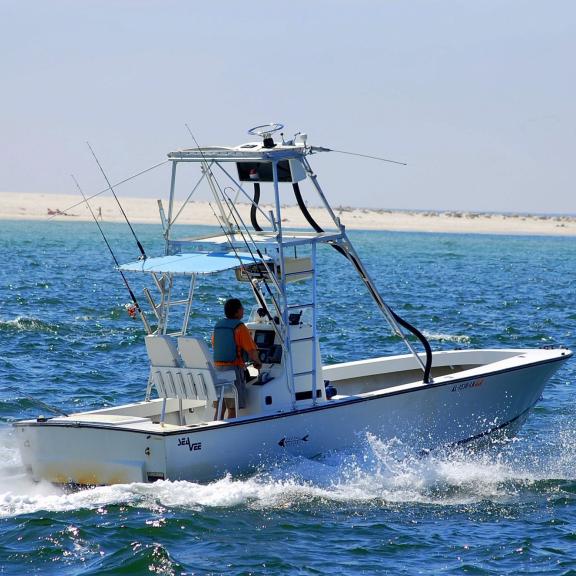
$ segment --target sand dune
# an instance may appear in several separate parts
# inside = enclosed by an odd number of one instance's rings
[[[542,235],[576,235],[576,216],[527,215],[523,214],[498,214],[463,212],[380,210],[335,206],[335,212],[347,229],[463,233],[513,234]],[[62,220],[67,221],[90,220],[91,216],[86,206],[79,202],[78,196],[34,193],[18,193],[0,192],[0,219],[43,220]],[[156,223],[160,222],[157,199],[124,197],[122,204],[131,221],[143,223]],[[178,223],[216,225],[216,220],[208,202],[192,202],[183,210],[178,219]],[[94,213],[101,214],[103,221],[122,221],[122,215],[113,198],[104,195],[94,199],[91,203]],[[283,224],[292,227],[307,227],[305,219],[297,206],[286,206],[282,208]],[[330,219],[323,209],[309,206],[309,211],[321,226],[330,226]],[[249,220],[249,204],[239,204],[242,218]],[[272,206],[262,206],[263,212],[268,213]],[[175,207],[175,214],[180,210],[181,204]],[[260,215],[258,220],[263,221],[264,217]]]

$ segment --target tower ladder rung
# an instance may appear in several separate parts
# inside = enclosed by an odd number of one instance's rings
[[[286,277],[293,276],[308,274],[314,274],[314,270],[301,270],[303,271],[287,272],[284,274]]]
[[[293,374],[294,377],[309,375],[315,374],[316,371],[314,370],[310,370],[308,371],[298,372]]]

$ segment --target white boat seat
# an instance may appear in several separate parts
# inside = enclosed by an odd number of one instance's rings
[[[184,367],[199,370],[208,370],[216,386],[227,384],[235,381],[235,373],[233,370],[229,371],[217,371],[214,366],[213,361],[213,357],[206,343],[202,340],[190,337],[178,337],[178,350],[183,362]]]
[[[165,335],[149,335],[145,337],[145,343],[148,355],[151,365],[151,372],[152,380],[158,392],[159,397],[186,398],[183,384],[184,380],[181,373],[175,370],[181,365],[181,361],[178,351],[175,339],[173,337]]]
[[[223,398],[233,398],[238,405],[237,391],[234,385],[235,371],[217,371],[214,367],[210,350],[204,341],[196,338],[188,337],[179,337],[176,346],[176,341],[173,337],[162,335],[150,335],[145,338],[146,346],[151,365],[151,371],[152,381],[158,392],[159,398],[176,398],[197,400],[205,402],[206,410],[211,410],[214,403],[221,405]]]
[[[196,387],[197,394],[199,387],[206,395],[207,401],[215,402],[224,397],[234,398],[237,406],[237,391],[234,385],[235,377],[235,371],[217,371],[214,367],[212,355],[206,343],[202,340],[190,337],[178,337],[178,349],[185,368],[190,377],[188,384]]]
[[[177,346],[174,337],[163,335],[147,335],[145,338],[146,349],[152,366],[163,366],[176,367],[181,364]]]
[[[178,349],[185,366],[190,368],[209,369],[213,368],[213,364],[212,355],[206,343],[202,340],[190,337],[178,337]]]

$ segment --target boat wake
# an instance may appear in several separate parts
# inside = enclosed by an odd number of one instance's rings
[[[470,447],[425,455],[413,453],[399,441],[383,442],[374,436],[367,434],[363,449],[353,453],[333,453],[317,459],[293,458],[244,478],[227,477],[205,485],[182,481],[161,481],[151,484],[138,483],[90,488],[71,492],[45,482],[35,483],[25,475],[12,434],[4,431],[0,433],[0,518],[13,517],[42,511],[63,512],[80,509],[102,510],[110,506],[121,505],[154,510],[158,507],[188,509],[198,511],[208,508],[231,508],[276,509],[347,504],[380,507],[404,505],[464,506],[487,501],[505,505],[551,493],[558,494],[564,485],[574,486],[576,463],[576,430],[566,429],[550,437],[552,444],[532,450],[521,439],[496,447],[484,447],[476,451]]]

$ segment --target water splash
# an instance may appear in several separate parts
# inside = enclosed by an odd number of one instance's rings
[[[47,482],[34,482],[26,473],[19,454],[15,438],[10,430],[4,429],[0,433],[0,518],[25,514],[28,510],[32,512],[39,509],[45,509],[39,504],[51,498],[57,498],[63,494],[62,490]]]
[[[91,488],[69,493],[46,483],[36,484],[26,478],[13,440],[1,435],[0,457],[4,463],[0,468],[0,517],[10,517],[42,511],[63,512],[81,509],[100,510],[108,506],[123,505],[153,510],[159,506],[200,511],[205,508],[241,508],[272,509],[347,504],[384,507],[392,505],[419,504],[442,506],[467,505],[485,501],[501,504],[511,504],[519,499],[538,497],[543,493],[556,492],[564,480],[573,481],[576,459],[575,430],[567,429],[554,436],[555,440],[543,454],[540,447],[533,449],[522,440],[501,446],[478,449],[468,447],[423,455],[412,451],[398,440],[384,441],[368,433],[362,450],[355,452],[329,454],[319,459],[295,458],[262,470],[247,478],[226,477],[208,484],[200,484],[184,481],[161,481],[151,484],[138,483]]]

